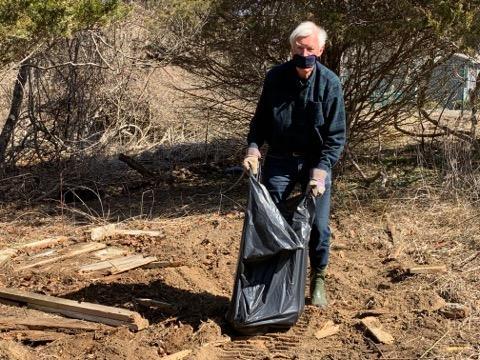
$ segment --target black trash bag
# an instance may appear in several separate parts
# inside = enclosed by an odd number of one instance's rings
[[[293,213],[291,222],[287,221],[274,203],[265,187],[255,178],[251,175],[249,181],[250,188],[243,230],[234,288],[229,310],[225,316],[235,329],[244,334],[252,334],[288,328],[295,324],[303,311],[305,303],[305,287],[309,238],[315,212],[315,199],[311,196],[304,196]]]

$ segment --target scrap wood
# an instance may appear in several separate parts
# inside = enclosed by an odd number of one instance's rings
[[[177,267],[186,266],[185,262],[177,261],[154,261],[152,262],[142,266],[142,268],[149,269],[167,268],[172,267]]]
[[[163,312],[172,314],[177,312],[178,310],[176,306],[169,303],[157,300],[145,298],[135,298],[135,301],[139,304],[145,306],[152,307],[159,310]]]
[[[450,353],[455,352],[461,352],[470,350],[474,349],[468,344],[460,344],[458,345],[453,345],[444,347],[442,351]]]
[[[381,329],[382,325],[378,319],[374,317],[366,317],[361,320],[361,323],[372,336],[378,341],[382,343],[389,344],[393,344],[394,340],[393,336],[387,332]]]
[[[357,313],[356,317],[359,318],[381,316],[389,313],[389,311],[385,309],[380,308],[378,309],[372,309],[362,310]]]
[[[97,271],[104,271],[108,270],[110,275],[117,274],[143,266],[157,260],[155,256],[145,257],[139,253],[134,255],[124,256],[117,258],[103,261],[92,264],[84,265],[79,268],[79,272],[82,273]]]
[[[181,360],[185,358],[191,354],[192,352],[192,350],[183,350],[173,354],[162,357],[161,360]]]
[[[133,260],[129,262],[115,267],[110,270],[110,274],[113,275],[128,271],[142,266],[157,260],[158,259],[154,256],[151,256],[143,258],[137,260]]]
[[[464,304],[456,303],[445,303],[445,305],[439,309],[440,313],[447,318],[452,319],[460,319],[468,317],[471,313],[471,309],[465,305]]]
[[[322,328],[315,333],[315,338],[320,339],[337,334],[338,333],[340,329],[340,325],[335,325],[335,324],[332,320],[328,320],[323,326]]]
[[[44,318],[30,317],[20,318],[16,316],[0,316],[0,330],[14,330],[29,329],[33,330],[50,329],[62,329],[75,330],[94,331],[103,329],[103,326],[98,324],[77,320],[61,318]]]
[[[50,342],[70,336],[64,333],[60,333],[52,331],[27,330],[26,330],[16,330],[6,333],[0,334],[0,338],[4,340],[24,341],[33,342],[31,343],[40,342]]]
[[[12,289],[0,288],[0,299],[5,299],[19,303],[26,304],[30,307],[43,311],[62,314],[70,317],[102,323],[115,326],[126,325],[133,330],[141,330],[149,326],[148,320],[144,319],[139,313],[120,308],[72,300],[33,293],[16,289]]]
[[[40,260],[30,264],[22,266],[17,270],[23,270],[44,265],[58,262],[70,258],[105,248],[108,245],[100,243],[83,243],[66,249],[70,251],[68,251],[64,254],[51,258]]]
[[[5,248],[7,249],[0,250],[0,266],[1,266],[7,263],[11,258],[17,254],[18,250],[17,250],[13,248]]]
[[[97,251],[92,254],[92,255],[101,260],[105,260],[112,259],[117,257],[124,256],[128,253],[128,250],[117,247],[111,246],[109,246],[105,248]]]
[[[58,236],[54,237],[50,237],[45,239],[27,243],[14,244],[14,248],[19,249],[25,249],[29,250],[34,249],[40,249],[48,247],[52,245],[55,245],[59,243],[67,241],[69,238],[65,236]]]
[[[79,268],[79,272],[82,273],[88,272],[97,271],[107,270],[111,268],[117,268],[117,267],[131,262],[135,260],[143,259],[143,255],[139,254],[134,254],[136,255],[123,256],[113,259],[97,262],[92,264],[84,265]]]
[[[148,230],[141,230],[123,229],[117,228],[117,224],[109,224],[104,226],[93,228],[90,233],[91,240],[96,241],[102,240],[108,237],[111,237],[116,235],[135,236],[162,237],[166,236],[160,231]]]
[[[421,265],[417,266],[413,266],[407,269],[408,273],[413,274],[421,274],[436,273],[440,273],[447,272],[447,268],[446,265]]]

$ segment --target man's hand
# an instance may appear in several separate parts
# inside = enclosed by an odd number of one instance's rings
[[[243,166],[246,172],[247,172],[252,169],[252,172],[255,176],[258,172],[259,166],[259,160],[261,156],[260,151],[256,148],[248,148],[247,153],[243,161]]]
[[[326,189],[326,179],[328,175],[328,174],[325,170],[319,169],[312,169],[311,174],[311,178],[308,185],[308,189],[310,192],[314,197],[321,196],[323,195]]]

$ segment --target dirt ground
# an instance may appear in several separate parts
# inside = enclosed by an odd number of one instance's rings
[[[88,254],[44,267],[19,271],[18,265],[39,254],[23,252],[0,270],[0,287],[13,287],[66,298],[120,307],[136,311],[149,320],[151,326],[139,332],[132,332],[125,328],[107,328],[93,332],[66,332],[53,341],[29,341],[0,328],[0,359],[158,359],[182,350],[192,350],[187,359],[480,359],[480,254],[480,227],[477,208],[468,204],[443,200],[425,192],[411,193],[394,192],[373,198],[364,196],[365,190],[351,188],[351,183],[339,181],[335,190],[331,225],[333,233],[327,283],[330,306],[324,312],[308,304],[297,324],[288,331],[245,337],[235,334],[224,319],[231,295],[242,228],[247,186],[243,179],[235,189],[222,196],[219,189],[229,187],[238,177],[232,176],[223,183],[195,180],[167,185],[146,184],[124,191],[112,192],[102,205],[105,212],[108,207],[110,222],[120,222],[124,228],[159,230],[165,234],[161,238],[117,236],[103,240],[107,244],[124,248],[131,252],[157,256],[161,260],[180,262],[181,266],[156,269],[137,269],[121,274],[104,276],[82,275],[77,272],[79,265],[94,262]],[[58,203],[45,201],[34,205],[2,203],[0,229],[0,248],[57,235],[67,235],[71,241],[61,246],[90,239],[88,230],[101,223],[80,206],[73,212],[74,205],[58,207]],[[393,344],[380,344],[359,324],[366,311],[375,312],[383,328],[395,338]],[[178,312],[168,313],[138,304],[135,298],[148,298],[164,301],[177,306]],[[10,305],[0,305],[1,315],[55,317],[38,311]],[[408,274],[407,268],[414,265],[446,265],[447,272],[432,274]],[[337,334],[321,339],[314,335],[328,319],[341,327]],[[459,303],[467,309],[467,314],[454,318],[443,311],[445,303]]]

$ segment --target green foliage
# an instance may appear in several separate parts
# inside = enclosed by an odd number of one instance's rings
[[[8,62],[21,60],[35,46],[41,42],[60,36],[69,36],[77,30],[88,28],[96,24],[103,23],[120,16],[126,11],[126,6],[122,5],[121,0],[0,0],[0,66]]]

